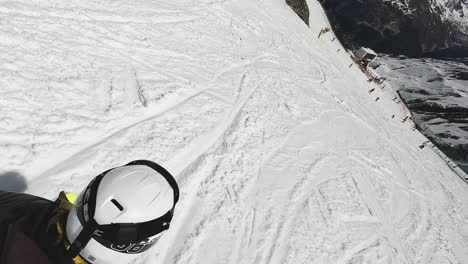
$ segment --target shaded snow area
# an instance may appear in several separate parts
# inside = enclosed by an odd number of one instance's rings
[[[416,122],[424,129],[424,133],[435,141],[451,156],[462,164],[468,164],[468,58],[455,60],[419,59],[401,57],[381,56],[372,64],[380,74],[388,79],[392,88],[398,89],[416,118]]]
[[[432,149],[418,147],[427,139],[400,120],[405,116],[389,95],[378,88],[372,94],[367,93],[373,87],[347,54],[330,32],[316,38],[321,28],[329,25],[318,3],[310,0],[310,30],[282,0],[170,1],[73,1],[0,1],[0,8],[0,159],[2,172],[15,172],[26,177],[27,192],[54,199],[60,190],[79,192],[97,174],[109,168],[140,158],[158,161],[176,176],[181,188],[181,196],[171,228],[140,263],[422,263],[468,263],[468,185],[458,177]]]

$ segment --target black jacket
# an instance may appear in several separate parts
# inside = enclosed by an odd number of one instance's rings
[[[73,264],[73,260],[67,253],[63,244],[57,241],[58,233],[55,225],[49,226],[49,221],[58,205],[57,203],[38,197],[32,195],[0,191],[0,264]]]

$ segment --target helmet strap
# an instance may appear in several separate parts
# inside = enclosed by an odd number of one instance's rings
[[[85,248],[88,243],[91,239],[93,234],[97,230],[98,226],[97,222],[92,217],[85,225],[83,229],[79,234],[78,236],[71,245],[69,251],[72,256],[77,256],[82,249]]]

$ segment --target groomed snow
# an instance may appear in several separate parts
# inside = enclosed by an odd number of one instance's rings
[[[404,114],[387,93],[378,88],[370,94],[371,85],[349,57],[330,31],[317,39],[320,29],[329,25],[319,3],[310,0],[310,30],[282,0],[194,1],[169,0],[151,1],[24,1],[0,1],[0,168],[5,173],[15,171],[25,177],[28,186],[26,192],[54,199],[61,190],[79,192],[97,173],[136,159],[151,159],[163,165],[176,176],[181,188],[181,199],[171,228],[140,263],[231,263],[468,263],[468,185],[459,178],[433,150],[418,147],[427,139],[400,121]]]

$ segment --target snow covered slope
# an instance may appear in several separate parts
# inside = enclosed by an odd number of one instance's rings
[[[5,172],[16,171],[27,178],[28,192],[53,199],[61,189],[78,192],[98,173],[131,160],[145,158],[159,162],[176,175],[181,187],[181,199],[171,229],[141,263],[446,263],[468,263],[468,185],[452,172],[431,148],[418,149],[426,139],[400,120],[403,114],[387,93],[378,89],[369,94],[371,86],[343,49],[329,32],[316,39],[320,28],[328,25],[324,14],[317,2],[310,0],[310,30],[282,0],[194,1],[169,0],[151,1],[24,1],[0,1],[0,115],[1,169]]]

